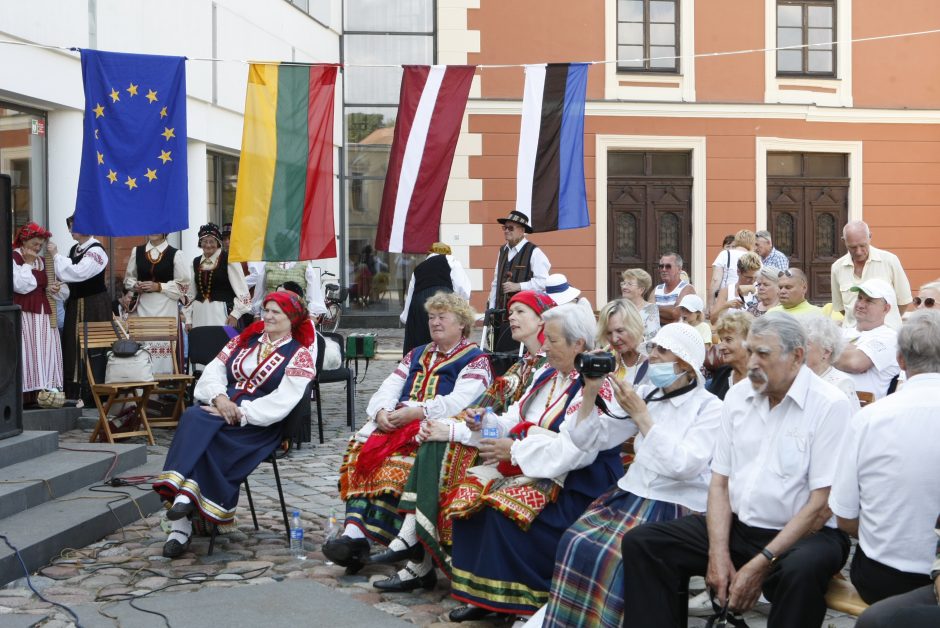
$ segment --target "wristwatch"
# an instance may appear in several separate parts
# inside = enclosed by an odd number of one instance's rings
[[[771,566],[775,565],[778,559],[778,557],[771,551],[765,547],[759,553],[764,556],[769,561]]]

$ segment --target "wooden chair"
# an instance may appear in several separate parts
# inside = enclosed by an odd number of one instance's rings
[[[153,445],[154,440],[145,410],[149,397],[156,386],[156,382],[128,382],[112,384],[97,383],[89,350],[108,350],[118,338],[116,331],[110,322],[88,322],[87,329],[78,333],[80,348],[84,356],[87,376],[92,395],[99,414],[98,421],[91,436],[90,442],[95,442],[102,436],[106,442],[113,444],[116,439],[123,439],[146,435],[148,444]],[[133,415],[128,420],[140,425],[137,430],[124,432],[112,432],[108,416],[113,406],[124,407],[126,403],[134,408]]]
[[[156,385],[151,396],[173,396],[174,400],[168,415],[150,417],[150,426],[155,427],[175,428],[184,409],[187,389],[194,380],[193,376],[182,372],[177,360],[178,324],[177,319],[170,317],[129,317],[126,324],[129,336],[139,342],[170,342],[173,367],[173,373],[154,374]]]
[[[873,393],[864,391],[857,391],[856,393],[860,403],[860,407],[864,407],[869,404],[874,402],[875,399]]]
[[[864,610],[868,608],[868,604],[862,599],[853,585],[839,573],[830,580],[825,597],[827,608],[855,616],[859,616]]]

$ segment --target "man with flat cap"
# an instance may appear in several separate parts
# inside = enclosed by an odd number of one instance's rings
[[[533,232],[528,215],[513,209],[508,217],[497,220],[502,226],[505,243],[500,250],[487,304],[488,309],[505,310],[509,300],[515,293],[525,290],[544,291],[547,279],[551,269],[551,264],[542,250],[526,239],[526,235]],[[503,314],[494,320],[494,345],[486,347],[495,351],[510,352],[517,352],[520,344],[512,340],[507,315]]]

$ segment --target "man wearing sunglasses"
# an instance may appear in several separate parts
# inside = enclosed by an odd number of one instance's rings
[[[896,331],[901,327],[901,316],[908,308],[913,300],[909,281],[897,256],[890,252],[871,246],[871,232],[867,224],[861,221],[850,221],[843,229],[843,238],[848,252],[832,264],[831,271],[832,311],[842,311],[846,317],[842,325],[847,328],[854,326],[855,322],[853,306],[858,293],[851,288],[870,279],[880,279],[885,281],[894,289],[897,306],[890,312],[886,320],[887,325]]]
[[[668,252],[661,257],[658,267],[662,283],[657,285],[654,291],[656,305],[658,306],[661,326],[680,321],[680,313],[677,305],[687,294],[696,294],[691,284],[681,279],[681,274],[683,267],[683,259],[678,253]]]
[[[895,290],[886,282],[879,279],[870,279],[851,289],[857,296],[853,308],[855,326],[843,328],[843,336],[846,341],[846,346],[833,366],[847,373],[854,380],[857,391],[871,392],[876,400],[886,396],[893,379],[901,373],[897,358],[897,340],[898,332],[887,325],[886,320],[889,312],[896,309]]]
[[[806,315],[820,314],[821,309],[806,300],[807,286],[807,280],[803,271],[795,268],[778,271],[778,293],[779,305],[770,308],[767,312],[783,312],[798,317]]]

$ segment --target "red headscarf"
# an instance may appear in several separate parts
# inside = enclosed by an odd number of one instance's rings
[[[305,347],[311,346],[315,339],[315,334],[306,305],[300,296],[291,291],[279,291],[271,293],[264,297],[262,307],[273,300],[287,316],[291,323],[291,336]],[[264,321],[257,321],[244,330],[239,337],[239,345],[245,347],[250,339],[264,333]]]
[[[34,222],[30,222],[19,229],[16,233],[13,243],[14,248],[20,247],[27,241],[33,238],[38,237],[47,240],[52,237],[52,233],[48,231]]]
[[[540,316],[545,311],[557,305],[547,293],[531,290],[527,290],[516,293],[509,301],[507,305],[507,311],[514,303],[518,302],[528,307]],[[540,330],[538,334],[538,339],[539,343],[544,343],[544,333]]]

